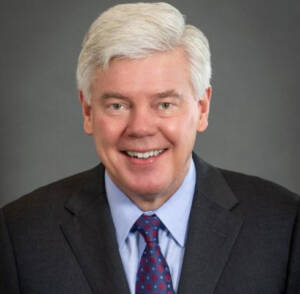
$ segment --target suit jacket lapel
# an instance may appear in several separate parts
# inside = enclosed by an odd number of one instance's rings
[[[242,220],[230,211],[238,202],[219,171],[203,162],[194,156],[197,174],[197,181],[194,199],[189,222],[188,234],[183,265],[177,294],[212,294],[216,286],[242,224]],[[66,204],[69,216],[69,220],[62,224],[62,230],[94,294],[102,293],[106,294],[129,293],[129,289],[119,253],[114,227],[105,193],[104,180],[104,169],[102,164],[88,175],[80,191],[76,191]]]
[[[242,219],[236,216],[230,211],[238,202],[225,180],[219,171],[200,160],[194,155],[197,174],[197,181],[193,203],[189,222],[188,235],[186,245],[185,254],[178,291],[179,294],[212,294],[216,286],[242,224]]]
[[[112,294],[119,293],[129,293],[129,289],[119,253],[113,224],[108,204],[105,193],[104,182],[104,169],[101,164],[99,167],[92,171],[83,185],[81,190],[76,192],[66,204],[66,208],[72,216],[67,223],[62,224],[62,230],[93,292],[98,293]]]

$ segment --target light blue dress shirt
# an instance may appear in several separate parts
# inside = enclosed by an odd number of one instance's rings
[[[196,175],[194,163],[191,159],[189,170],[181,186],[161,207],[154,211],[149,211],[145,212],[141,210],[114,184],[107,173],[105,171],[105,182],[107,195],[113,221],[116,231],[116,235],[120,254],[130,290],[131,294],[135,294],[135,290],[136,276],[140,260],[146,244],[142,236],[137,232],[130,232],[133,225],[142,214],[146,214],[151,215],[155,213],[164,224],[167,230],[159,230],[159,243],[162,253],[165,257],[169,266],[174,290],[177,291],[184,253],[188,221],[193,198],[196,180]]]

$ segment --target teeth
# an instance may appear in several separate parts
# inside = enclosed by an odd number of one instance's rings
[[[130,151],[125,151],[129,156],[134,157],[141,159],[146,159],[151,157],[156,156],[164,151],[163,149],[159,150],[155,150],[143,153]]]

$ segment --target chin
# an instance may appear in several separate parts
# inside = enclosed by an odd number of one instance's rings
[[[165,185],[157,185],[157,183],[154,185],[137,185],[139,186],[133,185],[127,190],[129,194],[135,197],[145,197],[145,199],[153,199],[159,197],[167,197],[169,193],[168,194],[169,189],[165,187],[167,186]]]

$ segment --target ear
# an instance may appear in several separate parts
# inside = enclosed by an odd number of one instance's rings
[[[82,92],[83,91],[79,91],[79,97],[82,109],[83,119],[84,119],[83,124],[83,128],[86,134],[90,135],[93,134],[92,114],[92,112],[91,105],[88,104]]]
[[[210,107],[211,96],[212,94],[212,89],[210,85],[208,88],[206,88],[205,92],[201,99],[198,101],[199,113],[199,118],[197,130],[199,132],[204,132],[208,126],[208,119]]]

